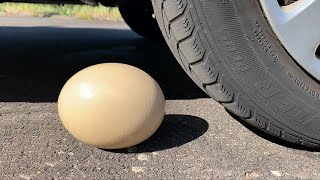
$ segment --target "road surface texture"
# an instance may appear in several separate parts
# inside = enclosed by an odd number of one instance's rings
[[[145,40],[134,33],[123,22],[87,21],[63,18],[0,17],[0,49],[1,53],[0,70],[0,179],[26,179],[124,179],[128,180],[139,179],[320,179],[320,154],[316,150],[307,149],[277,140],[248,126],[225,111],[221,106],[199,90],[180,68],[164,43]],[[59,120],[56,101],[62,86],[74,73],[88,66],[105,62],[119,62],[133,65],[146,71],[158,81],[167,98],[166,115],[162,126],[149,140],[132,148],[115,151],[108,151],[87,146],[73,139],[62,126]]]

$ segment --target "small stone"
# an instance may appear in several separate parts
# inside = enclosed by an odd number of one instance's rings
[[[244,178],[242,179],[247,180],[251,180],[255,178],[259,177],[259,173],[258,175],[257,173],[253,171],[248,171],[250,172],[245,172]]]
[[[30,180],[32,178],[30,176],[24,175],[23,174],[19,174],[19,177],[23,179]]]
[[[58,153],[58,155],[63,154],[65,154],[65,152],[60,150]]]
[[[147,161],[149,159],[147,155],[141,154],[139,155],[138,156],[138,160],[143,161]]]
[[[271,170],[271,173],[276,176],[279,177],[281,176],[281,173],[279,171],[275,171]]]
[[[144,172],[143,167],[132,167],[132,171],[136,173],[140,173]]]
[[[156,152],[152,152],[152,155],[156,156],[157,155],[160,153]]]
[[[52,167],[56,166],[52,163],[50,163],[46,162],[45,164],[51,167]]]

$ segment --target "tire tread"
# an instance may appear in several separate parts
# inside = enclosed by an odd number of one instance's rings
[[[160,10],[162,15],[158,20],[161,26],[162,22],[166,32],[163,32],[165,38],[170,46],[177,49],[175,51],[177,59],[181,64],[185,65],[185,69],[190,77],[193,79],[197,79],[198,85],[209,95],[223,105],[226,109],[250,124],[268,133],[287,141],[306,146],[313,147],[320,147],[319,143],[312,142],[297,135],[287,132],[267,118],[258,113],[256,109],[250,106],[241,98],[242,94],[240,91],[230,88],[224,75],[224,71],[219,68],[220,62],[210,51],[206,49],[205,43],[201,37],[203,33],[199,27],[195,25],[192,13],[192,9],[188,0],[154,0],[154,4],[159,3]]]

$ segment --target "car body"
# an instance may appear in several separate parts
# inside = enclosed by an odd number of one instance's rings
[[[4,0],[3,2],[26,3],[49,4],[80,4],[93,6],[97,6],[100,4],[107,7],[118,7],[121,14],[124,20],[131,28],[134,31],[138,34],[146,38],[153,39],[157,39],[162,38],[161,32],[155,19],[153,15],[154,14],[151,1],[149,0],[141,0],[137,1],[127,0]]]

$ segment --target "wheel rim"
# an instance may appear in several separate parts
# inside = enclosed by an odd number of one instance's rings
[[[315,18],[320,18],[320,0],[299,0],[289,5],[285,6],[280,6],[277,0],[260,0],[263,10],[274,32],[277,36],[282,44],[288,52],[296,61],[299,64],[310,74],[317,79],[320,80],[320,59],[319,54],[320,34],[320,20]]]

